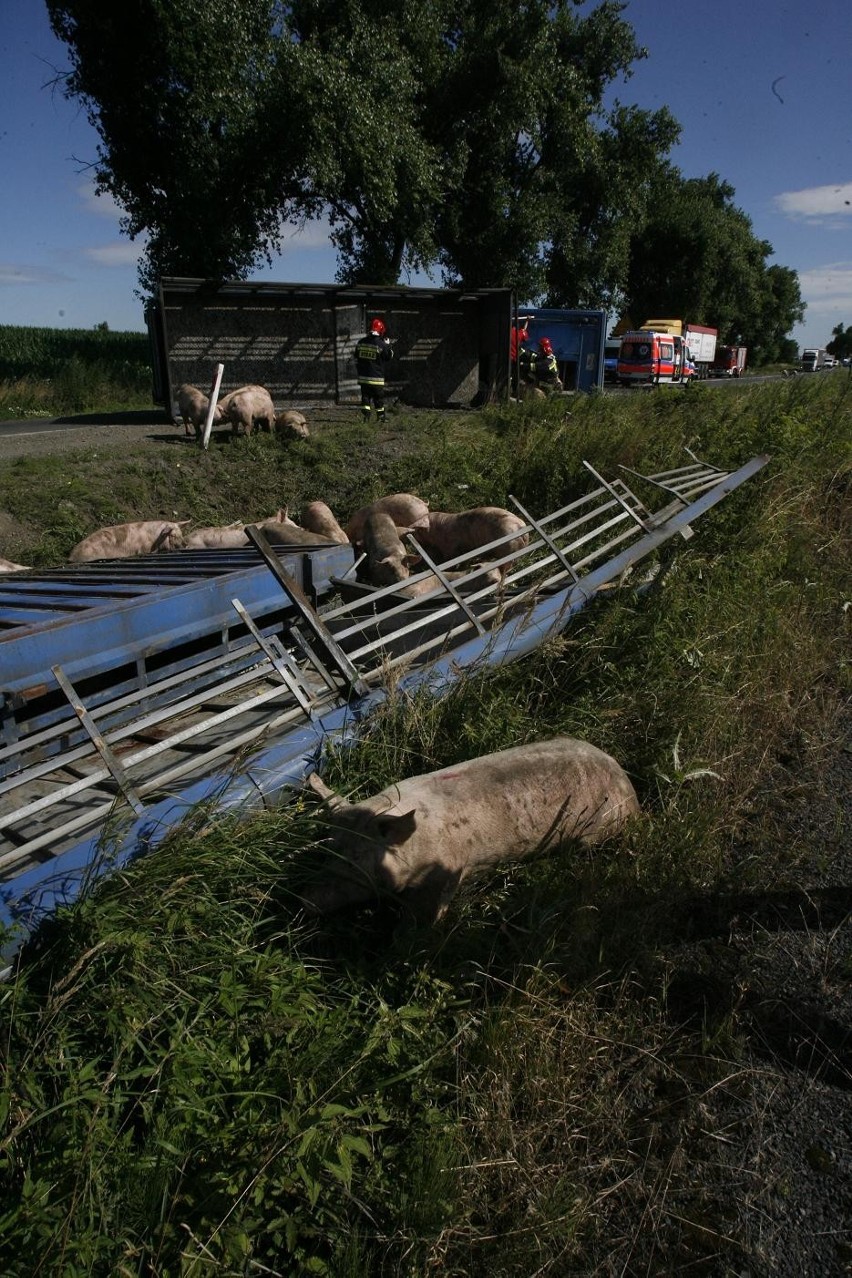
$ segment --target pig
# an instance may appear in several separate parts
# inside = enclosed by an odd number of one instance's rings
[[[182,384],[176,391],[178,410],[185,426],[185,435],[190,435],[194,433],[197,439],[202,436],[209,409],[209,399],[207,395],[196,387],[190,384]],[[218,404],[215,409],[213,419],[214,423],[221,420],[221,410]]]
[[[356,545],[362,545],[364,525],[370,512],[381,512],[389,515],[398,531],[403,532],[421,528],[428,520],[429,504],[412,494],[398,493],[386,496],[356,511],[346,526],[346,533],[350,541]]]
[[[273,401],[267,389],[259,385],[249,384],[238,388],[224,396],[217,406],[221,414],[221,420],[231,423],[232,434],[236,435],[241,432],[250,435],[256,427],[271,433],[275,426],[275,411]]]
[[[310,885],[301,898],[309,911],[321,914],[371,899],[384,892],[401,893],[421,916],[433,922],[442,917],[461,881],[482,868],[553,850],[569,838],[591,847],[618,833],[640,806],[632,783],[618,761],[586,741],[564,736],[511,748],[393,784],[362,802],[350,803],[330,790],[315,772],[306,783],[328,806],[333,856],[322,882]]]
[[[473,550],[479,549],[502,537],[517,534],[505,545],[484,553],[487,559],[498,559],[500,555],[521,549],[528,544],[529,537],[524,520],[511,512],[501,507],[477,507],[457,514],[430,510],[426,525],[414,531],[416,540],[435,562],[441,563]]]
[[[0,557],[0,572],[5,573],[9,573],[29,570],[30,566],[22,564]]]
[[[349,539],[337,521],[328,505],[320,500],[307,503],[302,509],[301,514],[302,527],[307,530],[318,533],[329,538],[337,544],[348,544]]]
[[[184,537],[184,549],[221,549],[247,547],[251,544],[245,531],[246,525],[238,521],[227,526],[214,526],[195,529]],[[257,526],[264,529],[271,525],[285,524],[293,527],[297,525],[289,518],[286,507],[278,510],[275,515],[258,522]]]
[[[437,575],[430,572],[424,577],[400,587],[398,593],[408,598],[418,598],[439,589],[443,589],[443,584]],[[465,583],[465,591],[475,591],[483,588],[487,585],[499,584],[501,577],[499,570],[493,568],[480,572],[477,576],[470,579]],[[464,577],[468,577],[468,570],[448,572],[443,575],[451,582],[455,582]]]
[[[303,414],[295,410],[285,410],[276,417],[275,426],[277,433],[282,436],[290,436],[303,439],[309,437],[310,433],[307,422]]]
[[[229,526],[214,526],[195,529],[184,537],[183,548],[187,550],[239,548],[250,545],[243,523],[237,523]]]
[[[69,562],[86,562],[94,560],[123,558],[179,549],[184,541],[183,527],[191,521],[187,520],[177,522],[162,520],[132,522],[101,528],[82,540],[73,547],[68,556]]]
[[[366,553],[366,575],[371,584],[381,587],[405,580],[409,575],[409,557],[401,540],[392,517],[383,510],[374,510],[367,515],[363,528],[363,543]]]
[[[332,545],[337,544],[331,538],[312,531],[307,530],[289,521],[285,524],[281,523],[266,524],[262,526],[262,531],[268,542],[272,545],[294,546],[305,545]]]

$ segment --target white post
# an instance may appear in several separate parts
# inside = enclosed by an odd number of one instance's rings
[[[220,363],[217,366],[210,393],[208,411],[203,434],[203,448],[207,450],[212,427],[212,422],[217,402],[220,387],[224,370],[224,365]]]

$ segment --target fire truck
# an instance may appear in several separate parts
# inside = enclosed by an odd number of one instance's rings
[[[707,378],[714,359],[718,333],[716,329],[672,319],[649,319],[641,328],[622,334],[617,373],[620,384],[625,385],[674,383],[687,385],[691,380]]]
[[[721,345],[717,349],[710,372],[712,377],[729,377],[736,378],[740,377],[745,369],[747,357],[747,348],[743,346],[729,345]]]

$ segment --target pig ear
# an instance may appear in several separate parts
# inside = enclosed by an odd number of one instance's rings
[[[338,795],[325,784],[316,772],[312,772],[307,779],[307,784],[330,808],[337,808],[347,806],[346,800],[342,798]]]
[[[399,846],[414,834],[416,827],[416,808],[405,813],[381,816],[377,819],[376,826],[379,836],[393,846]]]

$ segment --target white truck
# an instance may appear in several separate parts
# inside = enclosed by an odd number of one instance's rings
[[[817,371],[826,366],[826,352],[824,348],[806,348],[802,350],[801,359],[801,371]]]

